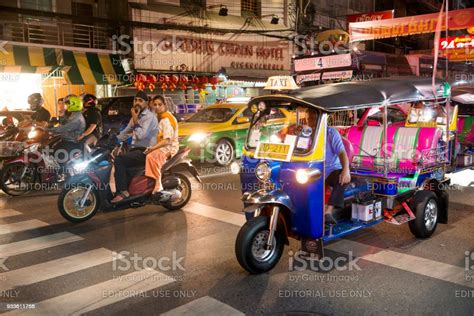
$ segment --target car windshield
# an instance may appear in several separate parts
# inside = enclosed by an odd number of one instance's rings
[[[277,119],[273,119],[276,112],[281,112],[280,108],[276,107],[268,108],[262,111],[258,111],[254,117],[248,136],[246,146],[250,149],[257,148],[257,155],[259,151],[258,147],[267,144],[284,144],[288,145],[288,151],[281,146],[275,146],[279,150],[283,150],[287,158],[294,154],[304,154],[310,151],[313,146],[314,139],[319,119],[319,112],[314,109],[306,107],[294,106],[287,107],[288,117]]]
[[[187,120],[187,122],[206,122],[213,123],[226,122],[236,113],[237,109],[235,108],[209,108],[200,111]]]

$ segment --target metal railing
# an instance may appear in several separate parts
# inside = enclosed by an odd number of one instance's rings
[[[60,46],[89,48],[100,49],[112,49],[112,39],[113,29],[103,26],[79,24],[66,21],[58,21],[52,19],[48,21],[25,18],[23,22],[3,19],[0,15],[0,38],[9,41],[39,44],[56,45]]]

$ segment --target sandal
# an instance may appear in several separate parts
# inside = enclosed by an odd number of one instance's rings
[[[122,192],[118,193],[117,193],[111,201],[111,203],[116,203],[120,202],[129,197],[129,195],[127,195]]]

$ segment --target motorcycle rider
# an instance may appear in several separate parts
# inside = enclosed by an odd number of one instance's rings
[[[66,107],[66,111],[69,115],[68,120],[64,124],[57,127],[49,128],[50,132],[60,135],[62,140],[55,147],[55,151],[62,149],[67,153],[64,158],[66,158],[65,162],[66,161],[71,158],[71,154],[72,150],[77,150],[80,152],[81,147],[81,143],[76,139],[84,132],[86,124],[84,117],[82,114],[83,105],[81,99],[75,95],[70,94],[64,98],[64,103]]]
[[[102,135],[102,131],[103,127],[102,123],[102,119],[100,111],[96,108],[97,104],[97,98],[91,94],[87,94],[83,96],[82,100],[85,110],[83,114],[86,124],[86,129],[82,134],[78,136],[77,141],[85,140],[85,144],[89,145],[92,144],[96,144],[98,140]]]
[[[28,98],[28,104],[30,105],[30,109],[35,112],[31,115],[31,120],[38,122],[49,122],[51,116],[48,110],[43,107],[44,101],[40,93],[32,93]]]
[[[155,146],[147,148],[144,153],[146,154],[146,163],[145,176],[155,179],[155,186],[153,192],[153,198],[158,201],[162,198],[160,193],[163,189],[161,181],[161,169],[168,158],[173,156],[179,151],[178,132],[178,122],[171,112],[167,111],[167,107],[164,98],[158,95],[153,98],[153,103],[152,107],[155,111],[159,118],[159,131],[157,137],[157,143]]]
[[[135,166],[145,165],[146,156],[144,152],[147,148],[156,145],[156,136],[158,132],[158,124],[157,115],[148,109],[148,97],[146,93],[142,91],[138,91],[135,97],[133,106],[131,110],[131,118],[126,128],[118,135],[118,140],[125,141],[132,135],[132,148],[127,154],[116,157],[115,162],[115,174],[116,194],[111,203],[117,203],[130,196],[128,189],[128,185],[129,181],[127,172],[127,168]]]

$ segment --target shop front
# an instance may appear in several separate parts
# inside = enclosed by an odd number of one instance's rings
[[[171,98],[176,105],[185,104],[193,104],[200,108],[218,102],[223,102],[230,97],[249,97],[262,94],[265,81],[269,76],[290,74],[290,44],[285,40],[269,38],[262,35],[250,34],[219,35],[215,34],[200,34],[181,31],[172,33],[166,31],[154,32],[144,29],[134,29],[134,46],[133,50],[136,79],[142,74],[146,76],[153,75],[156,79],[151,79],[152,86],[146,84],[141,87],[151,94],[161,94]],[[131,94],[133,89],[122,89],[121,94]]]
[[[28,109],[27,98],[30,94],[40,92],[45,100],[44,105],[52,115],[57,115],[57,99],[70,94],[92,93],[97,94],[101,87],[105,91],[116,85],[122,84],[126,78],[126,74],[119,56],[103,52],[72,51],[56,47],[46,47],[27,45],[9,45],[4,46],[4,50],[0,55],[0,108],[9,110]]]

